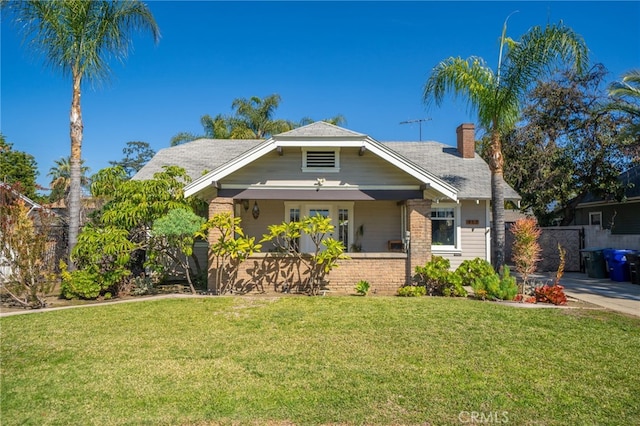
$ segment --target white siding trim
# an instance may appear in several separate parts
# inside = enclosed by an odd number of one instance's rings
[[[492,263],[492,258],[491,243],[492,245],[491,236],[491,232],[490,209],[490,202],[488,199],[485,203],[485,218],[487,226],[485,229],[486,241],[486,260],[490,263]]]

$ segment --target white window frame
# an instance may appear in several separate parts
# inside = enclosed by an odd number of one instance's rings
[[[589,225],[596,226],[598,226],[601,230],[602,228],[602,214],[601,210],[596,212],[589,212]],[[594,223],[594,219],[595,217],[599,217],[598,223]]]
[[[338,214],[340,209],[348,210],[349,221],[348,238],[351,245],[354,240],[354,202],[344,201],[329,201],[325,202],[311,201],[288,201],[284,203],[284,218],[285,222],[289,222],[289,217],[290,209],[299,209],[300,213],[300,219],[309,216],[309,210],[314,209],[324,209],[329,210],[329,216],[334,227],[334,233],[328,236],[337,239],[338,223]],[[307,236],[300,241],[300,250],[303,252],[308,252],[312,249],[310,240]],[[345,247],[345,252],[349,251],[350,247]]]
[[[316,148],[306,147],[302,147],[302,172],[309,173],[317,172],[332,173],[336,173],[340,172],[340,147],[332,148],[328,148],[320,147]],[[307,167],[307,152],[314,152],[323,151],[330,152],[334,152],[335,160],[334,167]]]
[[[453,209],[454,215],[455,243],[454,245],[434,245],[432,240],[431,246],[432,252],[459,252],[462,250],[461,235],[462,235],[461,228],[461,208],[460,204],[452,203],[434,203],[431,207],[432,211],[439,208],[446,209]],[[437,220],[433,220],[430,213],[429,218],[432,222],[432,227]]]

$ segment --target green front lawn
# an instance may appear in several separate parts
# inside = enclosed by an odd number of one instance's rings
[[[20,424],[150,424],[274,424],[471,424],[471,418],[517,425],[640,424],[640,320],[598,310],[518,308],[463,299],[375,297],[299,297],[265,298],[244,296],[174,299],[65,310],[1,318],[1,425]]]

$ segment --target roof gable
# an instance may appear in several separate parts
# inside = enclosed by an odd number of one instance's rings
[[[211,184],[220,180],[270,152],[279,148],[288,146],[357,147],[369,151],[398,167],[424,184],[430,191],[434,191],[441,196],[456,200],[458,190],[453,186],[383,145],[366,135],[354,132],[323,122],[317,122],[288,132],[274,136],[245,153],[196,180],[185,187],[185,196],[195,195],[207,189]]]
[[[256,160],[274,151],[280,152],[288,147],[314,147],[331,148],[353,147],[376,155],[419,181],[426,190],[425,196],[434,198],[469,199],[491,199],[491,174],[485,161],[476,154],[474,158],[462,158],[455,147],[436,142],[379,142],[369,136],[323,122],[317,122],[275,136],[267,140],[222,140],[202,139],[161,150],[132,178],[137,179],[152,179],[154,173],[161,171],[163,166],[176,165],[184,168],[194,181],[185,188],[186,195],[201,194],[205,197],[214,181],[219,181]],[[520,196],[505,183],[505,199],[519,200]]]

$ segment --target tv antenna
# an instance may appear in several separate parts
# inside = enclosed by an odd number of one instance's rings
[[[403,121],[398,124],[408,124],[419,123],[419,132],[420,142],[422,139],[422,123],[431,120],[431,118],[420,118],[422,119],[418,119]]]

